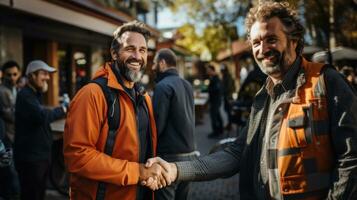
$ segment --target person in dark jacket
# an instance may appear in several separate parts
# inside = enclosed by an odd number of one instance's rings
[[[227,130],[231,130],[233,121],[231,112],[232,108],[232,102],[233,98],[232,96],[235,91],[235,83],[233,78],[228,69],[227,65],[223,64],[221,64],[222,81],[223,93],[224,105],[224,109],[227,115],[228,121],[226,128]]]
[[[207,69],[207,72],[210,78],[210,82],[208,88],[209,97],[210,113],[212,131],[214,131],[207,136],[210,138],[220,137],[223,133],[223,124],[222,117],[220,112],[220,108],[222,104],[222,97],[223,93],[222,89],[223,89],[221,80],[219,78],[215,70],[214,66],[210,65],[209,65]]]
[[[54,121],[64,117],[67,110],[66,106],[61,106],[51,109],[44,107],[42,103],[42,93],[46,92],[48,88],[47,82],[50,78],[50,73],[57,71],[40,60],[36,60],[29,63],[26,70],[26,75],[29,81],[27,85],[18,93],[15,108],[15,130],[14,155],[15,165],[19,175],[21,190],[21,200],[43,200],[44,198],[46,183],[46,178],[49,167],[52,140],[52,136],[49,124]]]
[[[1,115],[5,128],[5,136],[3,141],[6,148],[12,151],[15,133],[15,104],[17,93],[17,82],[20,76],[20,66],[14,61],[8,61],[3,65],[1,69],[3,73],[2,83],[0,86],[0,95]],[[7,184],[0,184],[1,189],[5,190],[5,193],[6,199],[19,199],[20,193],[20,186],[17,172],[13,163],[9,166],[0,169],[0,177]]]
[[[154,59],[154,64],[152,68],[156,75],[156,81],[157,83],[154,90],[153,103],[154,112],[158,134],[158,146],[157,151],[159,156],[169,161],[184,161],[191,160],[197,157],[197,153],[195,150],[195,141],[194,137],[195,121],[193,90],[191,84],[179,76],[176,67],[176,55],[169,49],[160,49],[157,53]],[[190,182],[177,182],[163,189],[159,190],[155,193],[155,199],[162,200],[187,199],[190,186]]]

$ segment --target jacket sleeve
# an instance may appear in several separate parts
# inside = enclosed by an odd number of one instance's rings
[[[157,84],[154,91],[153,101],[153,105],[155,118],[158,135],[159,136],[163,134],[166,124],[167,126],[167,121],[170,110],[170,101],[172,92],[170,90],[169,86],[162,84]]]
[[[233,175],[239,172],[241,164],[241,159],[245,146],[246,142],[247,130],[246,126],[239,135],[235,142],[234,142],[223,150],[214,153],[191,161],[175,162],[178,170],[178,175],[177,180],[182,181],[206,181],[224,177],[228,177]]]
[[[66,165],[69,171],[74,174],[89,179],[115,184],[121,186],[137,184],[139,179],[139,164],[135,162],[130,162],[127,160],[116,159],[99,151],[97,147],[99,140],[102,129],[102,125],[106,122],[105,118],[106,114],[106,101],[100,87],[94,83],[85,86],[79,91],[71,103],[66,121],[64,136],[64,157]]]
[[[17,109],[22,112],[18,112],[18,114],[22,116],[25,120],[26,119],[34,124],[37,124],[50,123],[54,121],[65,117],[65,113],[62,108],[63,107],[58,107],[51,109],[41,105],[38,99],[32,97],[28,95],[22,95],[18,96],[16,104],[17,104],[16,109]]]
[[[357,98],[353,91],[347,83],[338,72],[329,68],[325,72],[325,80],[327,89],[328,101],[328,109],[329,113],[332,142],[334,149],[336,161],[335,162],[335,167],[332,176],[332,181],[328,196],[328,199],[356,199],[357,195]]]

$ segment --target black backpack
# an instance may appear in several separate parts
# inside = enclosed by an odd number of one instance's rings
[[[105,97],[108,108],[107,114],[109,130],[104,150],[104,153],[108,155],[112,155],[112,153],[116,137],[117,129],[119,128],[120,116],[119,92],[117,89],[111,88],[107,86],[108,79],[103,77],[99,77],[91,81],[91,83],[95,83],[99,85],[101,88]],[[96,200],[105,200],[106,183],[102,182],[99,182],[97,191]]]

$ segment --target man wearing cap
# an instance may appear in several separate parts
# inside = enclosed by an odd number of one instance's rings
[[[48,84],[47,82],[50,78],[50,74],[56,71],[55,69],[49,66],[45,62],[38,60],[36,60],[29,63],[26,70],[26,75],[28,79],[28,83],[17,95],[15,110],[15,130],[14,155],[15,165],[19,175],[21,190],[21,199],[42,200],[44,199],[46,180],[46,176],[48,171],[52,140],[49,124],[56,120],[64,117],[67,110],[66,106],[60,106],[52,109],[46,108],[42,105],[42,94],[48,90]]]

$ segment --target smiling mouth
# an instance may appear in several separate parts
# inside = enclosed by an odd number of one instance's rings
[[[127,66],[131,69],[134,70],[139,71],[142,65],[141,66],[141,62],[137,61],[131,61],[127,62]]]

